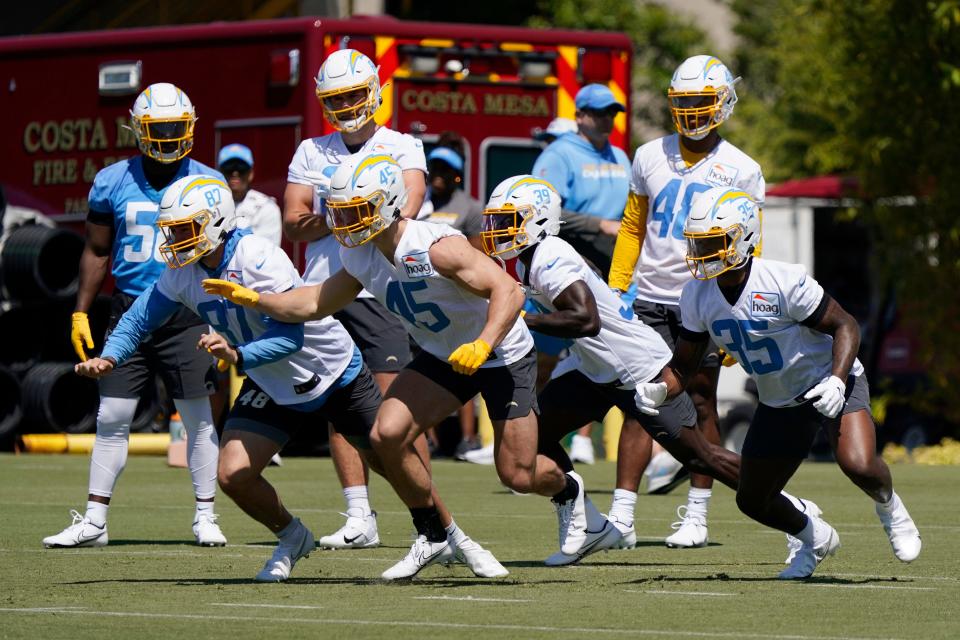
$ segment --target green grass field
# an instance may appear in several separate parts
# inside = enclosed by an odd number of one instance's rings
[[[288,583],[263,585],[250,580],[270,554],[274,538],[223,497],[217,507],[229,546],[206,550],[191,545],[192,498],[187,471],[167,468],[160,458],[131,457],[110,511],[110,545],[104,549],[44,550],[39,540],[69,524],[68,510],[85,505],[88,460],[81,456],[0,455],[0,637],[5,638],[263,638],[267,637],[412,638],[486,637],[509,638],[597,637],[842,639],[861,638],[959,638],[960,630],[960,554],[955,546],[960,527],[957,467],[894,466],[896,485],[923,533],[924,553],[910,566],[895,560],[868,498],[856,491],[833,464],[805,464],[789,488],[795,494],[816,499],[840,534],[844,547],[807,582],[785,583],[775,580],[785,553],[784,537],[741,517],[727,488],[716,488],[710,511],[710,547],[696,550],[670,550],[661,545],[686,490],[664,497],[639,497],[637,549],[596,554],[575,568],[547,569],[540,563],[556,548],[556,519],[547,499],[513,495],[501,487],[492,468],[447,462],[435,463],[436,481],[463,530],[493,551],[512,574],[503,580],[476,579],[465,566],[427,568],[415,582],[401,585],[380,583],[378,575],[407,552],[412,528],[408,514],[381,479],[373,480],[372,492],[384,547],[365,551],[318,551],[299,563]],[[284,466],[266,471],[291,509],[320,536],[341,525],[342,497],[329,459],[287,459]],[[599,509],[608,509],[613,485],[614,465],[602,463],[581,469]]]

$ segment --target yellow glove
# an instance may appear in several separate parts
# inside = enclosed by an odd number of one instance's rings
[[[87,312],[74,312],[72,315],[71,338],[71,342],[76,353],[81,362],[85,362],[88,358],[84,350],[84,345],[89,349],[93,349],[94,344],[89,324]]]
[[[459,347],[449,356],[448,360],[451,364],[455,372],[465,375],[473,375],[477,370],[487,359],[492,351],[492,347],[482,339],[478,339],[472,342],[464,344]]]
[[[201,282],[206,293],[221,296],[230,301],[243,306],[251,307],[256,305],[260,298],[259,293],[236,283],[220,279],[205,279]]]
[[[216,367],[219,372],[225,372],[229,369],[230,365],[226,360],[218,358]]]
[[[718,354],[721,359],[721,363],[723,367],[731,367],[739,363],[733,356],[721,349],[718,352]]]

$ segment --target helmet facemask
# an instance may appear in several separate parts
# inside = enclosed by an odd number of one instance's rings
[[[732,87],[722,86],[718,88],[705,87],[701,90],[693,90],[679,91],[672,88],[668,91],[668,96],[672,118],[677,131],[685,137],[696,140],[702,139],[729,117],[736,101],[736,95]]]
[[[198,260],[216,248],[207,236],[206,230],[213,217],[209,210],[203,210],[194,213],[185,218],[170,220],[159,220],[157,224],[164,236],[165,241],[160,247],[161,256],[171,268],[182,268]]]
[[[744,250],[742,241],[744,230],[743,225],[737,224],[725,229],[712,229],[706,232],[684,232],[688,245],[686,263],[694,278],[700,280],[712,279],[728,271],[742,267],[746,263],[751,247]]]
[[[337,130],[343,132],[355,132],[364,126],[374,115],[379,106],[379,81],[375,73],[364,82],[349,86],[322,92],[319,87],[315,90],[317,97],[320,101],[325,118]],[[330,104],[338,97],[361,91],[365,92],[363,96],[358,95],[357,100],[350,104],[338,107],[336,103]]]
[[[346,248],[355,248],[365,244],[384,230],[399,216],[400,206],[396,206],[395,213],[389,221],[383,216],[381,210],[384,205],[387,195],[384,191],[377,191],[366,198],[356,197],[346,202],[334,202],[327,200],[325,204],[326,208],[328,226],[339,243]]]
[[[147,115],[138,118],[131,112],[131,126],[137,138],[140,151],[148,157],[161,163],[170,163],[178,161],[190,153],[193,145],[194,130],[196,118],[188,114],[175,118],[154,119]]]
[[[484,209],[480,236],[482,247],[487,255],[504,260],[508,260],[517,256],[530,244],[530,239],[526,229],[526,223],[534,214],[533,208],[528,205],[515,206],[511,203],[507,203],[501,208],[490,208]]]

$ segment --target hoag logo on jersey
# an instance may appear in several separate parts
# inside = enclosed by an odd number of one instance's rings
[[[226,270],[226,279],[231,282],[242,284],[242,272],[238,270]]]
[[[428,250],[405,255],[401,258],[401,262],[409,278],[422,278],[434,275],[434,270],[430,260]]]
[[[751,292],[750,305],[750,314],[754,317],[776,317],[780,316],[781,310],[780,297],[780,293],[756,292]]]
[[[733,166],[721,163],[714,163],[711,167],[705,181],[716,186],[732,186],[740,170]]]

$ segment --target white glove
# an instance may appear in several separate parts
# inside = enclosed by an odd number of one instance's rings
[[[806,400],[820,397],[813,405],[821,414],[829,418],[835,418],[843,408],[845,403],[845,383],[836,376],[831,375],[821,381],[803,396]]]
[[[656,407],[660,406],[666,399],[667,393],[667,384],[663,382],[656,383],[642,383],[637,385],[636,389],[635,400],[638,410],[642,413],[653,416],[660,414]]]
[[[320,172],[314,171],[306,171],[304,175],[314,186],[317,198],[324,201],[329,195],[331,179]]]

